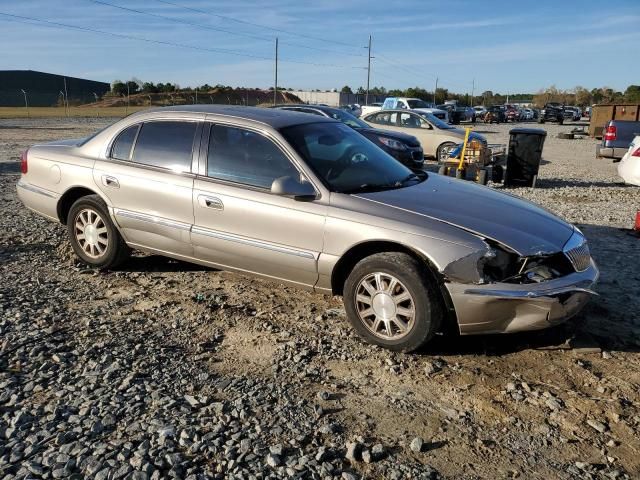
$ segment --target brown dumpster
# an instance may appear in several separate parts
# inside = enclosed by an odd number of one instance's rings
[[[604,126],[609,120],[613,120],[640,121],[640,105],[636,104],[621,104],[617,105],[597,105],[592,108],[588,133],[591,137],[601,138]]]

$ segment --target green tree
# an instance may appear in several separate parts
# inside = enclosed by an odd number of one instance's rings
[[[112,84],[111,86],[111,90],[114,94],[119,96],[126,95],[127,91],[127,89],[126,84],[119,80],[115,80]]]
[[[624,95],[625,99],[626,102],[635,103],[640,103],[640,85],[629,85],[625,91]]]
[[[138,83],[132,80],[131,80],[126,83],[126,87],[124,88],[128,87],[128,93],[130,94],[134,94],[138,92],[140,87],[139,87]]]
[[[158,87],[151,82],[144,82],[142,86],[142,92],[147,93],[157,93],[158,91]]]
[[[344,86],[343,86],[340,92],[342,93],[349,94],[353,94],[353,92],[351,88],[347,85],[346,85]]]

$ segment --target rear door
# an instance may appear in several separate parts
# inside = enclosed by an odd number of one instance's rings
[[[192,200],[193,180],[194,176],[191,172],[197,143],[202,125],[196,121],[182,120],[155,120],[131,125],[120,132],[110,147],[107,160],[98,160],[94,167],[94,179],[104,195],[108,197],[113,206],[115,219],[124,237],[129,244],[156,250],[162,253],[171,253],[190,257],[193,253],[189,232],[194,220]]]
[[[197,257],[223,267],[270,277],[309,287],[316,284],[318,277],[317,261],[322,248],[327,205],[316,201],[301,201],[272,194],[270,188],[274,179],[285,176],[301,178],[301,173],[280,141],[266,132],[244,127],[209,123],[205,128],[203,140],[203,162],[200,173],[194,182],[193,200],[195,219],[191,237]]]

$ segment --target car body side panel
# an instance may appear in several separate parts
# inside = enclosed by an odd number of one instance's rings
[[[137,164],[114,161],[98,160],[95,164],[93,179],[103,195],[109,199],[114,218],[124,238],[128,243],[191,256],[194,252],[190,242],[189,232],[194,219],[192,201],[193,177],[151,168],[145,168]]]
[[[195,214],[195,223],[191,236],[196,256],[220,265],[226,265],[275,278],[284,279],[313,287],[317,280],[317,259],[323,247],[323,231],[327,207],[320,202],[303,202],[262,191],[196,178],[193,199]]]
[[[41,214],[54,221],[59,221],[57,209],[58,202],[65,192],[72,188],[79,186],[93,190],[97,190],[92,177],[93,159],[82,156],[77,148],[66,145],[42,145],[29,148],[28,154],[28,173],[22,176],[18,185],[18,195],[26,206],[36,212]]]

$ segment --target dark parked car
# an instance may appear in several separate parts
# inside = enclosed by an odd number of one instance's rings
[[[504,106],[500,105],[493,105],[488,108],[487,113],[491,113],[497,123],[502,123],[506,122],[506,112]]]
[[[546,104],[540,112],[538,119],[538,123],[552,122],[556,122],[561,125],[563,124],[565,118],[564,107],[561,103],[552,102]]]
[[[451,104],[442,104],[437,106],[437,108],[448,112],[448,118],[450,124],[457,125],[461,123],[462,121],[466,119],[466,111],[464,107],[459,107],[455,105]]]
[[[627,151],[635,136],[640,135],[640,121],[633,121],[611,120],[605,124],[603,131],[602,143],[596,146],[596,158],[609,158],[618,161],[622,158]]]
[[[351,127],[374,143],[406,166],[413,169],[421,169],[424,162],[424,157],[423,150],[418,139],[410,135],[393,131],[373,128],[362,120],[342,109],[324,106],[314,105],[299,104],[297,105],[282,105],[273,107],[284,110],[295,111],[317,115],[335,119],[340,121]]]

